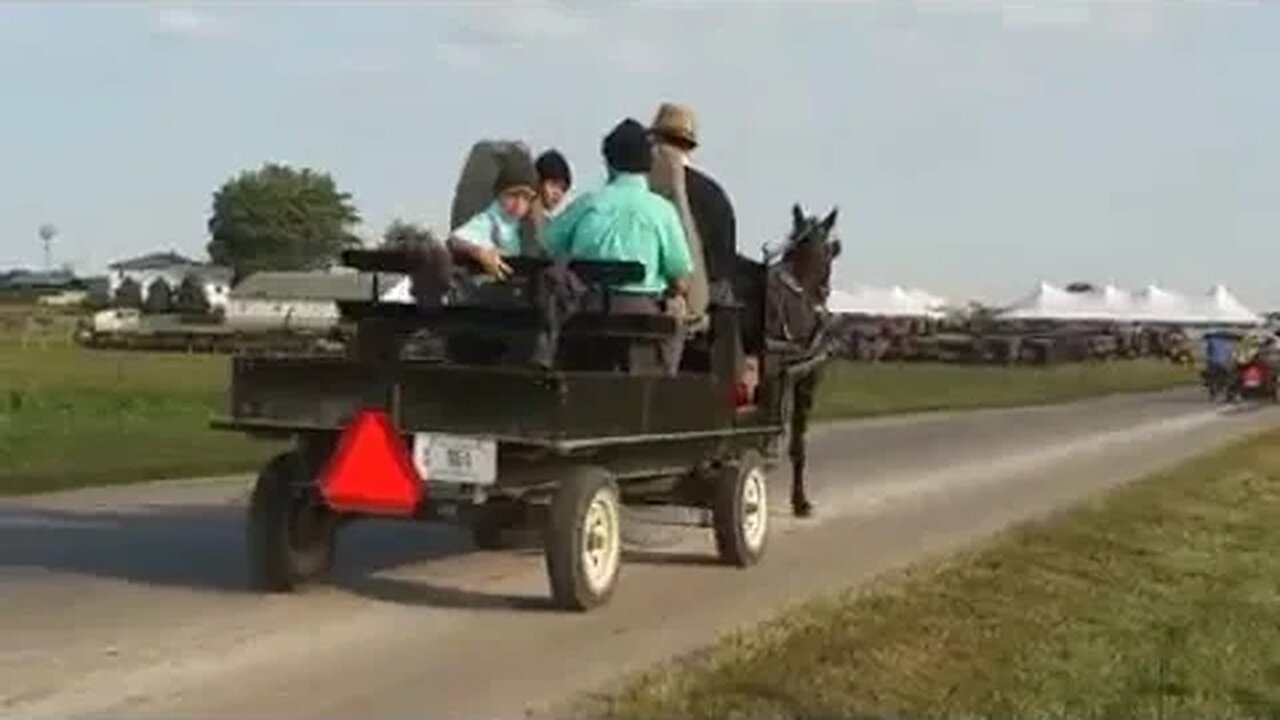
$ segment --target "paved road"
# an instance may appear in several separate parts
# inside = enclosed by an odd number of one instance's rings
[[[925,555],[945,551],[1021,520],[1042,514],[1280,419],[1277,410],[1224,411],[1208,407],[1195,394],[1179,392],[1049,408],[934,416],[823,426],[813,435],[814,477],[820,517],[802,522],[777,514],[770,553],[759,567],[744,572],[713,565],[708,530],[639,527],[613,604],[587,616],[547,612],[542,560],[535,550],[472,553],[461,533],[442,527],[380,523],[353,526],[343,538],[335,584],[295,596],[260,597],[242,591],[242,524],[246,478],[80,491],[0,503],[0,713],[16,717],[121,716],[465,717],[510,716],[553,709],[576,692],[597,687],[821,591],[844,587]],[[785,498],[785,477],[779,477],[776,500]]]

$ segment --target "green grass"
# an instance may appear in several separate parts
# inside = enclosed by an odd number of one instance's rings
[[[0,345],[0,494],[42,491],[85,485],[244,471],[260,464],[273,451],[274,445],[208,429],[208,421],[224,407],[229,365],[225,357],[87,351],[61,343],[22,348],[10,341]]]
[[[586,701],[583,713],[609,718],[990,717],[1154,718],[1159,717],[1280,717],[1280,434],[1275,430],[1113,493],[1050,521],[1018,528],[967,554],[917,567],[882,580],[867,590],[812,602],[756,629],[729,637],[710,649],[638,677],[616,695]]]
[[[259,466],[278,446],[208,429],[208,420],[222,409],[227,389],[229,360],[219,356],[96,351],[79,348],[68,341],[73,317],[49,327],[44,334],[28,334],[25,347],[15,335],[0,334],[0,494],[42,491],[83,485],[245,471]],[[1157,389],[1188,381],[1190,372],[1159,363],[1136,362],[1060,367],[1046,370],[922,365],[882,366],[838,364],[831,367],[824,384],[818,412],[824,419],[937,409],[1025,404],[1070,399],[1116,391]]]
[[[824,377],[815,413],[819,418],[832,419],[939,410],[956,410],[1064,402],[1123,392],[1156,391],[1196,382],[1194,368],[1152,360],[1067,364],[1045,367],[1019,366],[1014,367],[929,364],[885,364],[841,363],[830,366]]]

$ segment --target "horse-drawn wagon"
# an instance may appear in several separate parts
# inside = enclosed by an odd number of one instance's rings
[[[680,373],[671,376],[644,362],[646,350],[676,330],[672,318],[583,311],[571,316],[556,332],[559,347],[552,367],[533,367],[499,358],[461,361],[447,350],[444,356],[415,351],[424,332],[448,348],[480,340],[510,344],[545,330],[534,301],[517,288],[508,306],[445,304],[431,307],[370,301],[344,303],[343,313],[356,324],[356,339],[346,356],[245,355],[234,358],[229,415],[214,426],[258,435],[293,437],[293,448],[266,464],[256,482],[249,511],[248,549],[252,580],[261,590],[288,591],[323,576],[332,565],[338,529],[349,519],[368,516],[455,521],[469,526],[477,546],[496,547],[507,528],[529,524],[544,529],[546,566],[554,602],[565,609],[588,609],[606,601],[614,590],[622,560],[621,505],[683,506],[709,511],[718,555],[727,564],[745,567],[756,563],[765,551],[769,525],[767,475],[785,434],[790,379],[806,369],[765,351],[766,266],[740,257],[732,301],[711,307],[709,331],[688,343]],[[610,285],[631,281],[643,268],[627,263],[575,262],[568,267],[607,307]],[[412,252],[382,250],[348,252],[343,261],[359,270],[413,272]],[[513,287],[529,289],[541,279],[550,261],[515,257]],[[745,354],[759,362],[758,386],[744,387],[740,372]]]

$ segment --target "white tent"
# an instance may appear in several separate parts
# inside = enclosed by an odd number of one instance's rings
[[[909,288],[904,292],[918,305],[925,308],[933,314],[942,315],[949,304],[948,300],[944,298],[916,288]]]
[[[1257,314],[1248,309],[1223,286],[1216,286],[1201,300],[1193,301],[1179,294],[1151,284],[1132,294],[1110,284],[1089,293],[1070,293],[1048,283],[1040,283],[1036,290],[1007,308],[1001,317],[1018,320],[1096,321],[1206,325],[1218,324],[1241,325],[1257,324],[1261,321]]]
[[[1221,285],[1216,285],[1209,292],[1199,309],[1202,317],[1210,323],[1249,325],[1259,324],[1262,320],[1258,315],[1243,305],[1228,289]]]
[[[1161,288],[1152,283],[1134,294],[1134,311],[1130,319],[1140,322],[1155,322],[1192,324],[1202,322],[1203,317],[1189,300],[1181,295]]]
[[[1136,304],[1132,295],[1112,284],[1108,284],[1098,291],[1093,299],[1096,303],[1096,310],[1102,318],[1120,320],[1131,318],[1137,312]]]
[[[827,302],[827,309],[834,314],[880,317],[935,317],[941,315],[941,299],[919,290],[908,290],[896,285],[889,288],[857,287],[852,291],[831,290]]]
[[[1066,293],[1073,299],[1074,311],[1070,319],[1083,319],[1099,321],[1126,321],[1134,315],[1136,308],[1133,296],[1112,284],[1108,284],[1098,289],[1082,293]]]
[[[1090,319],[1096,316],[1097,312],[1090,309],[1088,300],[1077,294],[1070,293],[1050,283],[1041,282],[1033,292],[1014,303],[1004,310],[1000,317],[1016,320],[1073,320]]]

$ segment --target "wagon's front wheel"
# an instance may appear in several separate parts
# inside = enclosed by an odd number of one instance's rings
[[[616,587],[621,565],[621,526],[620,497],[617,485],[607,472],[598,467],[576,467],[561,480],[553,497],[546,529],[545,556],[553,601],[560,608],[579,611],[589,610],[607,602]]]
[[[277,456],[264,467],[257,480],[250,503],[247,533],[247,545],[250,583],[253,588],[270,592],[288,592],[327,573],[332,568],[338,515],[318,502],[305,490],[308,480],[305,465],[296,453],[288,452]]]
[[[768,487],[766,467],[758,454],[749,451],[734,463],[723,467],[717,478],[712,510],[714,534],[718,553],[723,562],[740,567],[748,567],[757,563],[764,554],[768,536]]]

